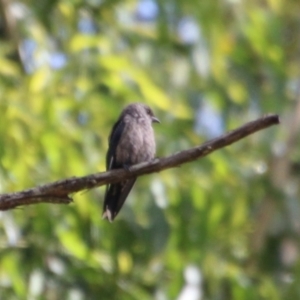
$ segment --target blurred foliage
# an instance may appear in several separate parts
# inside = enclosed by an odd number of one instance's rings
[[[150,299],[211,300],[300,299],[299,220],[299,164],[300,64],[300,2],[291,0],[220,1],[149,1],[48,0],[16,2],[12,0],[2,0],[0,14],[0,193],[12,192],[67,177],[84,175],[104,170],[108,134],[123,106],[131,102],[145,102],[151,106],[163,123],[155,127],[159,156],[165,156],[201,143],[210,138],[269,112],[281,114],[282,125],[254,135],[199,161],[160,173],[140,178],[117,219],[112,225],[101,219],[103,188],[74,195],[75,203],[68,206],[42,204],[0,213],[0,279],[1,299]]]

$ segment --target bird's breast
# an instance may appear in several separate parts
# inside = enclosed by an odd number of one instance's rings
[[[123,164],[131,165],[146,161],[152,160],[154,157],[156,148],[153,129],[151,125],[147,123],[141,122],[128,122],[125,126],[124,130],[120,139],[119,145],[116,150],[116,160],[118,164],[125,165]]]

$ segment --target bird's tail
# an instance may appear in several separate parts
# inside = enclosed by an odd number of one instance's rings
[[[106,218],[111,222],[112,222],[120,210],[124,203],[126,199],[136,180],[136,178],[132,178],[123,182],[112,184],[107,187],[105,195],[102,218]]]

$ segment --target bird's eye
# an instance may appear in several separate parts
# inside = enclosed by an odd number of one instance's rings
[[[150,108],[148,107],[146,107],[146,112],[148,115],[152,115],[153,114]]]

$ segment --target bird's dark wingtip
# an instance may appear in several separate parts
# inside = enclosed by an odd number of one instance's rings
[[[113,219],[113,215],[111,211],[107,206],[104,212],[103,211],[102,219],[108,219],[109,222],[112,223],[114,218]]]

